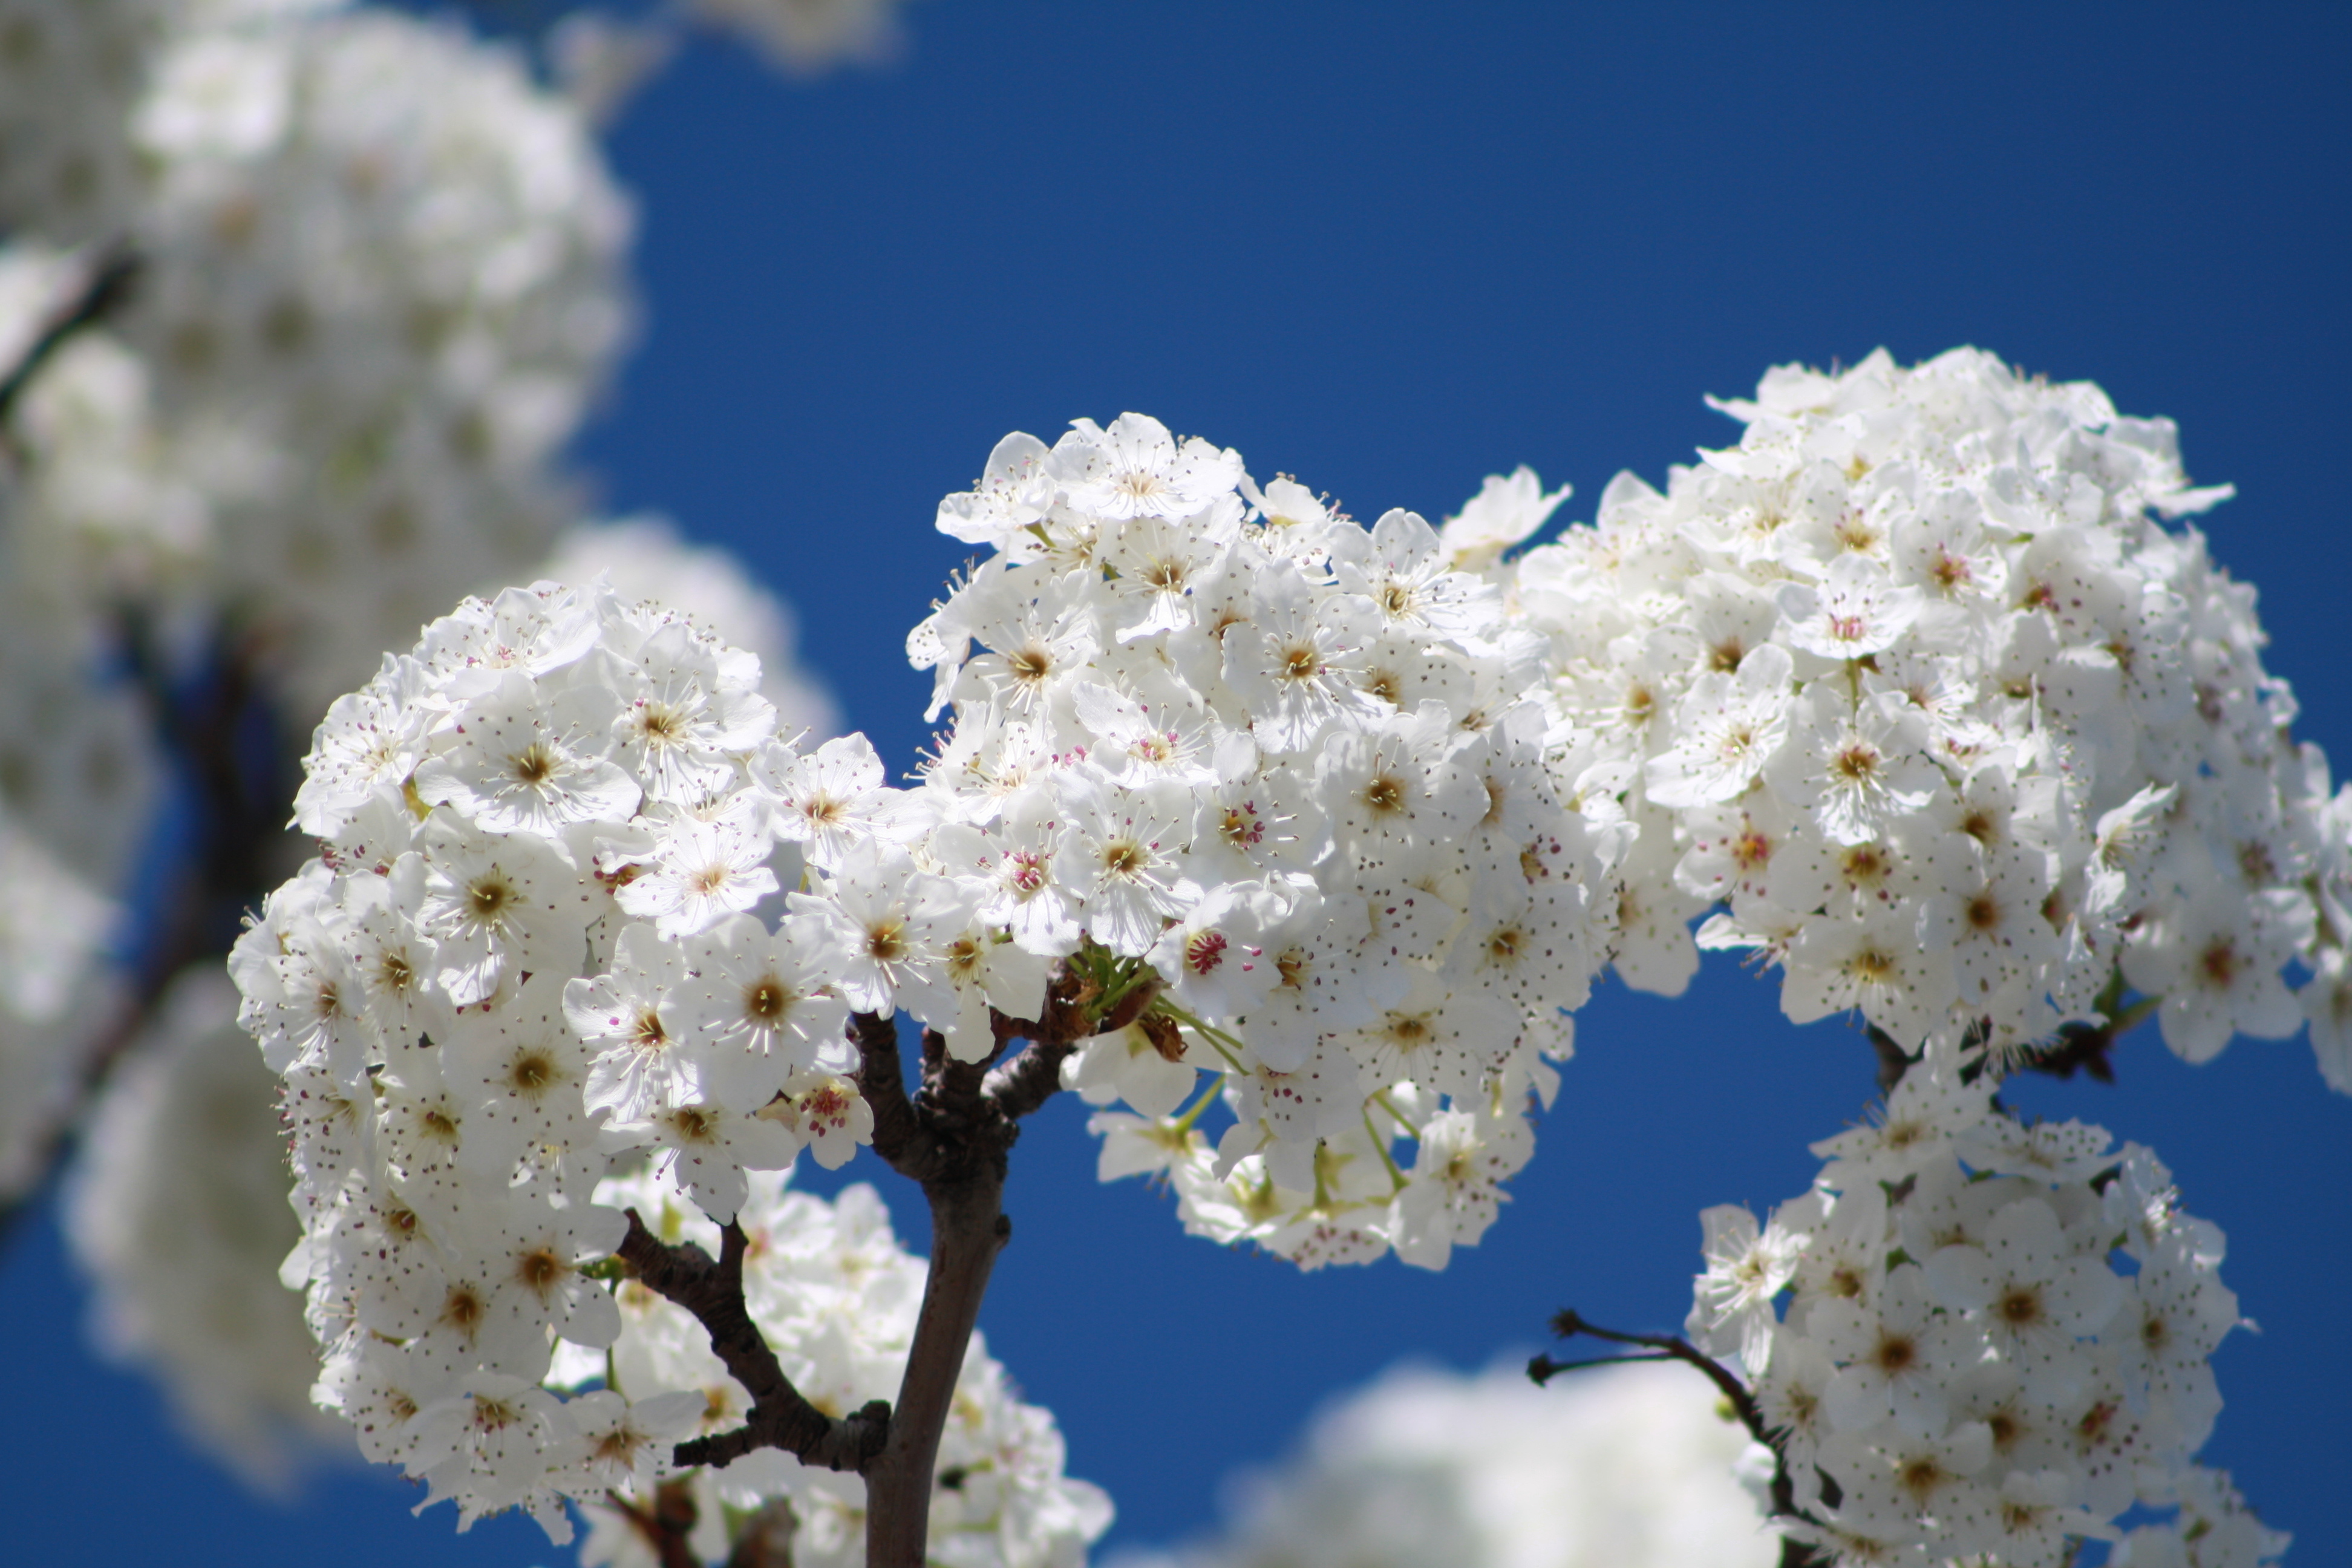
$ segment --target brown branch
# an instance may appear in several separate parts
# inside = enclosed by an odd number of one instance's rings
[[[1877,1057],[1877,1086],[1881,1096],[1890,1095],[1899,1084],[1914,1060],[1911,1055],[1890,1036],[1874,1024],[1867,1026],[1867,1037]]]
[[[689,1483],[676,1479],[658,1485],[651,1507],[640,1508],[614,1489],[607,1489],[606,1500],[655,1552],[660,1568],[701,1568],[690,1547],[688,1539],[699,1515]]]
[[[2116,1082],[2111,1053],[2119,1037],[2144,1019],[2144,1015],[2119,1020],[2106,1016],[2095,1022],[2076,1022],[2063,1026],[2047,1044],[2018,1051],[2012,1058],[2012,1070],[2034,1072],[2070,1080],[2078,1070],[2103,1085]],[[1882,1096],[1891,1094],[1916,1058],[1875,1025],[1867,1027],[1867,1037],[1878,1058],[1878,1087]],[[1987,1066],[1981,1059],[1969,1062],[1963,1069],[1963,1081],[1972,1081]],[[1972,1035],[1967,1044],[1982,1039],[1980,1035]]]
[[[1076,1049],[1076,1042],[1033,1042],[1011,1061],[989,1072],[982,1094],[1003,1115],[1014,1121],[1033,1113],[1061,1089],[1061,1071],[1064,1062]]]
[[[652,1235],[635,1209],[626,1210],[630,1228],[617,1254],[645,1285],[696,1317],[709,1335],[713,1352],[754,1400],[744,1426],[679,1443],[674,1460],[680,1467],[723,1465],[759,1447],[781,1447],[813,1467],[859,1472],[881,1451],[893,1426],[889,1404],[875,1400],[845,1418],[830,1418],[807,1401],[792,1384],[750,1315],[742,1288],[742,1268],[748,1242],[740,1223],[722,1226],[722,1250],[717,1262],[695,1244],[666,1245]]]
[[[949,1053],[944,1035],[928,1028],[923,1034],[924,1081],[913,1099],[919,1120],[940,1141],[969,1141],[981,1132],[993,1113],[980,1096],[991,1058],[975,1063],[960,1060]]]
[[[89,262],[76,293],[54,314],[0,382],[0,423],[7,420],[24,392],[47,362],[76,333],[100,321],[126,302],[142,263],[128,244],[116,244],[100,250]]]
[[[1828,1568],[1831,1560],[1811,1545],[1783,1533],[1779,1568]]]
[[[1011,1237],[1011,1220],[1001,1210],[1006,1152],[1017,1129],[997,1118],[966,1169],[924,1183],[932,1219],[931,1250],[923,1299],[886,1447],[865,1469],[867,1485],[866,1561],[870,1568],[922,1568],[938,1447],[995,1258]]]
[[[1020,1135],[1019,1120],[1057,1089],[1061,1058],[1097,1029],[1081,1001],[1082,983],[1065,970],[1049,987],[1044,1022],[1012,1019],[992,1011],[992,1050],[982,1062],[959,1061],[936,1032],[926,1034],[924,1082],[908,1105],[912,1120],[929,1137],[922,1184],[932,1219],[931,1254],[925,1291],[886,1450],[865,1472],[868,1487],[866,1559],[870,1568],[919,1568],[923,1560],[939,1441],[995,1259],[1012,1236],[1012,1224],[1001,1206],[1010,1150]],[[1017,1058],[1004,1066],[990,1066],[1019,1037],[1031,1042]]]
[[[2120,1033],[2111,1019],[2095,1024],[2075,1023],[2063,1026],[2052,1044],[2026,1054],[2019,1063],[2021,1068],[2067,1080],[2079,1069],[2096,1081],[2107,1085],[2116,1082],[2110,1054]]]
[[[906,1089],[895,1020],[863,1012],[851,1015],[847,1036],[858,1047],[861,1058],[854,1079],[874,1118],[873,1148],[895,1171],[919,1182],[924,1180],[941,1157],[935,1137],[918,1117]]]
[[[980,1089],[982,1098],[1003,1117],[1016,1121],[1035,1111],[1061,1088],[1060,1074],[1064,1062],[1084,1040],[1112,1026],[1112,1020],[1127,1010],[1126,1000],[1098,1025],[1088,1018],[1079,1000],[1079,983],[1065,972],[1048,990],[1043,1020],[1021,1020],[994,1016],[1000,1052],[1012,1038],[1023,1038],[1030,1042],[1019,1055],[989,1071]],[[1148,1005],[1158,987],[1137,987],[1140,997],[1128,1021]]]
[[[793,1542],[799,1522],[788,1498],[778,1497],[768,1501],[746,1519],[726,1563],[726,1568],[793,1568]]]
[[[860,1051],[856,1080],[874,1116],[873,1146],[891,1167],[920,1184],[931,1214],[932,1236],[925,1289],[895,1407],[877,1402],[845,1420],[831,1421],[793,1390],[748,1315],[740,1285],[744,1240],[740,1226],[724,1226],[722,1257],[715,1263],[698,1247],[665,1247],[648,1234],[634,1213],[621,1255],[649,1287],[693,1312],[709,1332],[714,1349],[754,1399],[751,1418],[735,1431],[679,1445],[678,1464],[721,1463],[762,1446],[783,1447],[808,1461],[863,1474],[867,1485],[866,1560],[871,1568],[921,1568],[939,1446],[994,1262],[1013,1233],[1001,1202],[1020,1120],[1057,1089],[1060,1060],[1097,1026],[1087,1016],[1082,983],[1064,971],[1049,988],[1044,1023],[991,1016],[993,1047],[982,1061],[958,1061],[936,1030],[924,1035],[921,1084],[909,1095],[895,1022],[866,1012],[852,1015],[847,1035]],[[995,1065],[1013,1040],[1031,1042],[1013,1063]]]
[[[1798,1506],[1783,1446],[1776,1438],[1752,1393],[1729,1369],[1677,1336],[1629,1334],[1602,1329],[1585,1322],[1573,1310],[1564,1310],[1551,1321],[1555,1333],[1563,1340],[1584,1334],[1609,1342],[1641,1347],[1654,1355],[1626,1359],[1672,1359],[1695,1367],[1710,1379],[1755,1440],[1770,1447],[1777,1462],[1770,1489],[1775,1514],[1818,1523],[1808,1511]],[[1561,1363],[1541,1353],[1529,1361],[1528,1374],[1539,1385],[1558,1373],[1600,1363],[1593,1362]]]

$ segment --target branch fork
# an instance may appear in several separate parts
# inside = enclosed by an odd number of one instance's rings
[[[679,1443],[673,1456],[678,1466],[723,1465],[761,1447],[781,1447],[806,1464],[861,1475],[867,1483],[867,1562],[875,1568],[920,1568],[938,1446],[992,1266],[1013,1232],[1001,1198],[1020,1121],[1059,1089],[1061,1066],[1079,1043],[1107,1026],[1120,1026],[1150,1005],[1149,988],[1137,987],[1099,1023],[1089,1016],[1081,980],[1065,972],[1051,984],[1041,1020],[1012,1019],[992,1012],[993,1049],[979,1063],[956,1060],[937,1031],[925,1032],[920,1084],[909,1094],[894,1020],[868,1013],[853,1014],[846,1031],[861,1055],[855,1082],[874,1114],[873,1148],[887,1163],[923,1187],[932,1220],[931,1254],[924,1295],[897,1405],[877,1399],[840,1418],[826,1415],[794,1387],[749,1314],[741,1281],[748,1240],[739,1222],[723,1226],[718,1259],[695,1244],[663,1244],[633,1209],[618,1256],[640,1282],[692,1314],[709,1333],[713,1351],[753,1398],[747,1421],[736,1429]],[[1016,1041],[1028,1042],[1010,1061],[999,1062]]]

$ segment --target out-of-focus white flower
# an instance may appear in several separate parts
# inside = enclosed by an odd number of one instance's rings
[[[793,75],[811,75],[845,61],[875,62],[887,58],[899,46],[902,38],[896,13],[901,0],[687,0],[690,14],[710,25],[744,34],[779,66]]]
[[[120,245],[135,260],[137,286],[61,346],[23,394],[9,483],[10,586],[36,590],[72,628],[64,660],[125,607],[187,649],[234,626],[241,657],[298,720],[312,715],[467,588],[524,576],[574,503],[556,465],[626,333],[630,313],[621,270],[631,219],[575,105],[533,84],[518,59],[453,27],[338,0],[0,0],[0,225],[19,243]],[[27,342],[13,283],[0,287],[0,343]]]
[[[1318,1416],[1297,1455],[1279,1468],[1239,1477],[1232,1515],[1221,1535],[1164,1553],[1127,1553],[1113,1559],[1113,1568],[1767,1568],[1780,1553],[1732,1471],[1749,1442],[1744,1430],[1717,1413],[1717,1393],[1690,1368],[1643,1364],[1575,1372],[1538,1389],[1516,1367],[1469,1376],[1408,1367],[1392,1371]]]
[[[285,1173],[274,1079],[236,1023],[236,994],[224,976],[205,964],[175,981],[149,1032],[112,1079],[89,1128],[68,1190],[65,1226],[77,1258],[92,1278],[95,1337],[109,1353],[156,1375],[190,1437],[257,1486],[283,1486],[297,1465],[348,1445],[340,1424],[313,1407],[309,1396],[318,1353],[303,1321],[300,1300],[278,1282],[281,1262],[304,1242],[300,1224],[284,1202]]]

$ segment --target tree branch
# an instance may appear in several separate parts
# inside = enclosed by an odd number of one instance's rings
[[[1782,1445],[1776,1440],[1753,1394],[1731,1371],[1680,1337],[1621,1333],[1591,1325],[1571,1310],[1564,1310],[1554,1318],[1551,1328],[1563,1340],[1584,1334],[1609,1342],[1639,1347],[1654,1354],[1618,1359],[1673,1359],[1695,1367],[1710,1379],[1755,1440],[1771,1448],[1777,1461],[1770,1490],[1775,1515],[1820,1523],[1797,1502]],[[1532,1380],[1541,1385],[1557,1373],[1600,1363],[1590,1361],[1561,1363],[1541,1353],[1531,1360],[1528,1370]],[[1791,1563],[1784,1551],[1783,1564]]]
[[[1042,1020],[1015,1020],[993,1015],[1000,1051],[1014,1037],[1030,1042],[1018,1056],[989,1071],[980,1089],[981,1096],[1001,1115],[1014,1121],[1035,1111],[1061,1088],[1060,1072],[1064,1062],[1083,1040],[1114,1026],[1121,1027],[1147,1005],[1158,988],[1137,988],[1140,998],[1131,1012],[1123,1004],[1098,1025],[1088,1019],[1079,1000],[1080,982],[1065,971],[1049,988]],[[1129,1015],[1113,1025],[1121,1012]]]
[[[919,1182],[925,1180],[941,1158],[935,1136],[919,1119],[906,1089],[895,1020],[863,1012],[852,1014],[846,1033],[860,1051],[860,1062],[854,1078],[874,1117],[873,1148],[896,1172]]]
[[[1881,1096],[1890,1095],[1902,1080],[1913,1059],[1907,1051],[1876,1025],[1867,1026],[1867,1037],[1876,1055],[1878,1064],[1876,1080]]]
[[[769,1500],[745,1520],[726,1563],[726,1568],[793,1568],[793,1544],[799,1521],[788,1498],[779,1497]]]
[[[2077,1023],[2063,1026],[2053,1044],[2025,1055],[2020,1065],[2025,1069],[2065,1079],[2080,1070],[2097,1082],[2109,1085],[2116,1081],[2110,1053],[2118,1037],[2129,1025],[2119,1027],[2114,1020],[2095,1024]]]
[[[1003,1116],[1016,1121],[1035,1111],[1061,1088],[1061,1066],[1075,1050],[1076,1042],[1032,1042],[1013,1060],[990,1071],[981,1090],[984,1099]]]
[[[749,1314],[742,1289],[742,1268],[748,1238],[737,1222],[722,1226],[722,1252],[717,1262],[695,1244],[665,1245],[651,1234],[634,1208],[626,1211],[630,1227],[617,1254],[645,1285],[692,1314],[708,1332],[713,1351],[754,1401],[744,1426],[677,1444],[674,1458],[678,1466],[721,1465],[761,1447],[782,1447],[811,1466],[858,1473],[881,1451],[894,1424],[887,1402],[873,1401],[846,1417],[835,1420],[817,1409],[793,1385]]]
[[[877,1401],[843,1420],[829,1420],[793,1389],[748,1315],[741,1292],[742,1231],[724,1226],[722,1257],[715,1263],[698,1247],[666,1247],[647,1233],[635,1212],[620,1255],[647,1285],[692,1312],[710,1334],[713,1348],[755,1400],[749,1421],[734,1431],[678,1445],[677,1464],[722,1463],[760,1447],[781,1447],[810,1462],[862,1474],[867,1484],[866,1560],[871,1568],[921,1568],[939,1444],[994,1262],[1013,1231],[1001,1202],[1020,1120],[1058,1089],[1061,1060],[1097,1026],[1087,1016],[1083,981],[1064,969],[1049,988],[1042,1023],[990,1015],[994,1047],[983,1061],[959,1061],[937,1031],[925,1032],[921,1084],[909,1095],[895,1022],[867,1012],[852,1015],[846,1032],[860,1052],[856,1080],[874,1116],[873,1147],[893,1169],[920,1184],[931,1214],[932,1230],[927,1283],[895,1408]],[[1013,1063],[995,1065],[1013,1040],[1030,1041]],[[1149,1005],[1148,991],[1129,1012]]]
[[[5,423],[39,370],[75,333],[102,320],[126,301],[142,265],[139,256],[125,243],[105,247],[92,258],[75,295],[54,315],[0,382],[0,423]]]
[[[1082,982],[1065,969],[1049,987],[1044,1022],[1010,1019],[991,1010],[994,1047],[985,1062],[959,1062],[936,1033],[926,1034],[924,1083],[910,1104],[911,1119],[929,1138],[927,1169],[921,1179],[932,1220],[931,1251],[925,1291],[886,1450],[866,1471],[868,1487],[866,1559],[870,1568],[919,1568],[923,1562],[938,1446],[995,1259],[1013,1234],[1001,1205],[1011,1149],[1020,1134],[1019,1120],[1059,1089],[1060,1060],[1096,1029],[1081,1001]],[[991,1068],[1013,1039],[1031,1041],[1014,1062]],[[882,1112],[877,1109],[877,1148]]]
[[[650,1507],[639,1508],[615,1490],[607,1489],[606,1500],[655,1552],[660,1568],[701,1568],[688,1542],[699,1515],[688,1484],[675,1479],[658,1485]]]
[[[923,1564],[937,1450],[995,1258],[1011,1237],[1012,1224],[1000,1206],[1011,1137],[991,1137],[968,1169],[924,1183],[932,1219],[931,1248],[924,1294],[887,1446],[867,1468],[866,1561],[870,1568],[919,1568]],[[994,1125],[1009,1134],[1018,1131],[1000,1121]]]

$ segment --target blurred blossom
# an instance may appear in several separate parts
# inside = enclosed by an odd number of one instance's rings
[[[1733,1469],[1750,1445],[1743,1428],[1718,1412],[1718,1394],[1690,1367],[1643,1363],[1573,1372],[1539,1389],[1518,1368],[1500,1366],[1473,1377],[1412,1366],[1395,1369],[1319,1415],[1294,1455],[1275,1469],[1239,1472],[1229,1484],[1222,1532],[1167,1552],[1127,1553],[1112,1558],[1111,1568],[1767,1568],[1780,1560],[1779,1539],[1764,1528]]]
[[[236,993],[224,975],[208,963],[183,974],[111,1082],[95,1114],[66,1199],[66,1230],[77,1258],[92,1280],[93,1334],[105,1352],[157,1378],[187,1436],[255,1486],[280,1489],[304,1460],[351,1450],[350,1435],[310,1400],[318,1354],[302,1321],[301,1299],[279,1282],[280,1266],[301,1239],[301,1226],[287,1203],[276,1082],[236,1022]]]

